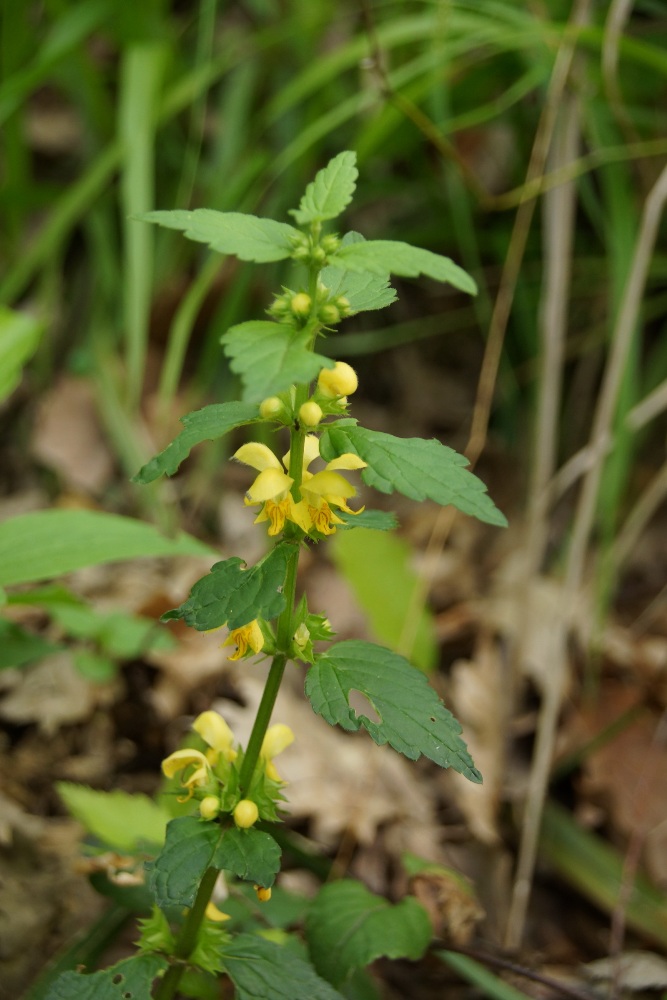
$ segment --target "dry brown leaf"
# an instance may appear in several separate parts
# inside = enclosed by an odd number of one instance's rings
[[[459,947],[463,947],[469,943],[478,924],[483,920],[485,913],[476,896],[471,882],[460,873],[453,869],[442,866],[434,867],[413,876],[410,880],[410,891],[427,911],[436,936]]]
[[[614,826],[626,837],[639,828],[647,839],[646,861],[653,877],[661,884],[667,884],[667,853],[659,849],[665,842],[667,826],[667,756],[664,745],[655,740],[661,717],[647,709],[613,738],[586,755],[583,765],[582,794],[605,807]],[[605,680],[594,705],[586,705],[572,717],[567,726],[567,741],[569,745],[585,746],[638,703],[642,694],[638,689],[615,681]]]
[[[502,663],[498,646],[487,636],[479,643],[475,661],[458,661],[453,668],[450,692],[453,708],[463,728],[463,735],[476,766],[483,775],[483,785],[474,784],[458,774],[451,773],[451,787],[457,803],[464,814],[473,835],[486,844],[497,844],[500,839],[497,823],[497,814],[502,788],[504,772],[504,737],[508,710],[506,668]]]
[[[65,652],[48,657],[17,675],[15,685],[0,703],[0,716],[10,722],[21,724],[35,722],[46,736],[53,735],[61,726],[79,722],[89,717],[103,689],[86,680],[75,668],[69,654]]]
[[[113,474],[114,460],[100,427],[93,388],[86,380],[64,375],[52,389],[43,395],[39,407],[31,444],[31,452],[42,463],[56,471],[68,487],[98,496],[103,493]]]

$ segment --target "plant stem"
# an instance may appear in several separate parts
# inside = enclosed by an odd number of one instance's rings
[[[240,771],[239,784],[241,795],[245,796],[250,786],[260,753],[262,744],[269,724],[286,665],[293,632],[292,622],[295,602],[297,573],[302,532],[297,526],[288,523],[285,527],[285,542],[291,543],[283,592],[285,597],[285,606],[277,622],[277,652],[273,660]],[[305,432],[302,428],[293,428],[291,434],[290,457],[289,465],[290,475],[294,480],[291,492],[296,493],[294,500],[298,501],[302,474]],[[305,399],[308,387],[297,386],[296,407]]]
[[[171,965],[160,982],[155,993],[155,1000],[172,1000],[185,969],[185,961],[192,952],[196,944],[199,930],[219,873],[216,868],[208,868],[201,880],[195,901],[187,916],[178,936],[174,950],[174,956],[178,961]]]

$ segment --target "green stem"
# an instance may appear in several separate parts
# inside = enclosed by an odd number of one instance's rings
[[[285,606],[277,622],[277,652],[273,660],[245,753],[239,777],[240,794],[245,797],[250,786],[259,757],[263,741],[267,731],[288,658],[293,635],[293,617],[295,602],[298,565],[302,532],[296,525],[287,522],[283,539],[290,544],[291,551],[288,558],[284,588]],[[302,478],[304,446],[306,434],[305,429],[293,427],[291,431],[289,473],[293,480],[292,493],[296,503],[300,498],[299,488]],[[308,385],[298,385],[296,389],[295,410],[307,399]]]
[[[174,957],[177,961],[172,964],[159,984],[155,994],[155,1000],[172,1000],[176,992],[177,988],[186,966],[185,960],[190,956],[197,942],[199,930],[219,874],[218,870],[214,868],[208,868],[201,880],[195,901],[187,916],[179,934],[174,949]]]

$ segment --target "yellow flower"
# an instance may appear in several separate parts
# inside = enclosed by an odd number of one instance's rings
[[[224,913],[212,902],[208,902],[205,912],[206,919],[216,922],[224,922],[231,919],[230,915]]]
[[[266,776],[277,782],[282,782],[281,778],[273,763],[273,758],[289,746],[294,740],[294,733],[288,725],[279,723],[269,727],[265,735],[260,752],[260,758],[264,762]]]
[[[195,720],[192,727],[204,741],[209,748],[206,754],[206,760],[213,767],[221,756],[228,761],[236,760],[237,752],[233,748],[234,736],[226,721],[216,712],[209,710],[200,714]]]
[[[210,764],[205,755],[198,750],[186,748],[174,752],[162,761],[162,770],[166,777],[171,779],[181,771],[185,772],[191,767],[195,768],[188,775],[181,778],[181,784],[188,790],[185,796],[178,797],[178,802],[184,802],[192,798],[195,788],[204,786],[209,782],[211,775]]]
[[[259,902],[267,902],[271,899],[272,893],[271,888],[267,888],[254,885],[253,887],[256,893]]]
[[[250,442],[237,450],[233,457],[260,472],[247,492],[244,501],[246,505],[262,505],[260,513],[254,523],[270,521],[268,533],[272,537],[283,531],[286,519],[292,521],[307,532],[310,528],[304,503],[295,503],[290,491],[294,480],[287,474],[276,455],[265,445],[255,442]]]
[[[249,623],[239,628],[232,630],[222,646],[232,645],[236,647],[236,652],[228,658],[233,661],[238,660],[247,654],[249,649],[258,654],[264,646],[264,636],[256,619]]]
[[[345,523],[330,508],[335,507],[352,514],[359,514],[363,509],[354,512],[347,504],[346,500],[356,494],[356,490],[337,470],[356,470],[366,467],[367,463],[354,454],[346,453],[327,463],[324,470],[313,474],[308,471],[308,467],[315,458],[319,457],[319,439],[313,435],[308,435],[305,440],[304,455],[304,468],[301,489],[302,498],[306,504],[309,519],[313,527],[322,534],[328,535],[334,533],[336,529],[335,525]]]

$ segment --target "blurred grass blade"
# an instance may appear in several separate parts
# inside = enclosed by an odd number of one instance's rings
[[[80,0],[75,4],[70,6],[69,10],[65,7],[57,18],[51,31],[28,66],[5,79],[0,86],[0,124],[4,123],[9,116],[21,106],[28,94],[39,86],[53,70],[56,65],[74,50],[79,48],[84,40],[106,20],[111,10],[110,0]],[[9,3],[8,8],[21,6]]]
[[[337,567],[352,588],[361,607],[367,613],[373,633],[377,640],[406,656],[414,665],[427,672],[431,672],[436,663],[437,653],[432,616],[422,602],[416,612],[418,620],[414,629],[414,639],[409,650],[400,648],[401,640],[411,608],[410,595],[418,584],[418,579],[409,565],[410,549],[407,543],[392,534],[361,528],[337,533],[331,539],[330,551]]]
[[[155,137],[158,103],[167,51],[164,43],[136,43],[123,56],[120,75],[119,116],[119,137],[124,149],[124,159],[121,189],[121,203],[124,243],[124,307],[126,350],[127,391],[130,407],[137,407],[143,382],[148,336],[148,326],[152,289],[152,271],[154,235],[152,229],[136,221],[135,217],[154,208]]]
[[[492,973],[478,962],[466,955],[450,951],[436,951],[437,956],[464,979],[477,988],[483,996],[493,998],[493,1000],[531,1000],[528,996]]]
[[[621,855],[597,836],[582,829],[565,809],[552,802],[545,805],[539,848],[541,858],[549,863],[566,882],[603,910],[609,913],[614,909],[624,888],[624,861]],[[635,878],[625,912],[627,926],[666,947],[667,943],[667,897],[643,876],[639,875]]]

